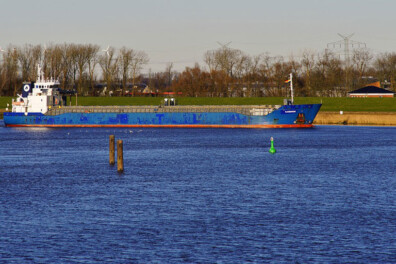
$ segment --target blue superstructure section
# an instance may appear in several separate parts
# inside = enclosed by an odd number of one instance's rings
[[[307,124],[313,123],[314,120],[319,110],[320,110],[321,104],[303,104],[301,105],[284,105],[280,108],[267,116],[268,117],[278,124],[292,124],[294,123],[290,121],[296,121],[297,119],[299,114],[303,114],[304,116],[304,123]]]
[[[311,124],[320,108],[321,104],[310,104],[306,105],[285,105],[267,115],[245,115],[233,112],[168,112],[146,113],[67,113],[56,115],[46,115],[39,113],[29,113],[26,115],[23,113],[12,113],[8,112],[4,113],[4,121],[6,125],[27,125],[31,126],[52,125],[63,126],[82,125],[98,125],[102,126],[129,125],[282,125],[303,124]]]

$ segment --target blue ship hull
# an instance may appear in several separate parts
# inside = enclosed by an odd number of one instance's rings
[[[322,104],[306,104],[304,105],[285,105],[275,110],[267,115],[246,115],[234,112],[161,112],[155,113],[151,112],[129,113],[93,113],[87,112],[69,113],[65,113],[57,115],[47,115],[40,113],[27,113],[29,114],[6,112],[4,114],[4,122],[6,126],[10,126],[18,127],[22,126],[43,127],[206,127],[243,128],[261,128],[302,127],[312,127],[312,124]]]

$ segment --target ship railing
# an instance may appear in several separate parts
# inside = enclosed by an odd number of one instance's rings
[[[52,108],[47,112],[47,115],[57,115],[67,113],[186,113],[190,112],[199,113],[211,112],[228,113],[237,113],[250,116],[255,115],[266,115],[277,109],[281,107],[280,105],[244,105],[240,106],[224,105],[219,106],[67,106]]]

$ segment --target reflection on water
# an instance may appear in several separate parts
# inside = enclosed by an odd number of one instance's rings
[[[151,262],[164,263],[193,262],[213,263],[272,262],[299,263],[318,262],[363,262],[367,263],[392,262],[395,258],[395,178],[396,128],[319,126],[314,129],[111,129],[92,129],[0,128],[0,207],[1,215],[0,258],[3,263],[56,263],[63,262],[110,263]],[[124,158],[125,174],[119,175],[108,163],[108,137],[111,133],[124,140]],[[270,136],[274,137],[277,152],[274,156],[268,153]]]

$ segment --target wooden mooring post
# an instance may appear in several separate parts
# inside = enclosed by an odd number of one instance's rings
[[[110,165],[114,165],[115,163],[115,137],[114,135],[110,135],[109,138],[109,161]]]
[[[117,143],[117,170],[120,174],[121,173],[124,171],[123,156],[123,142],[122,140],[118,140]]]

